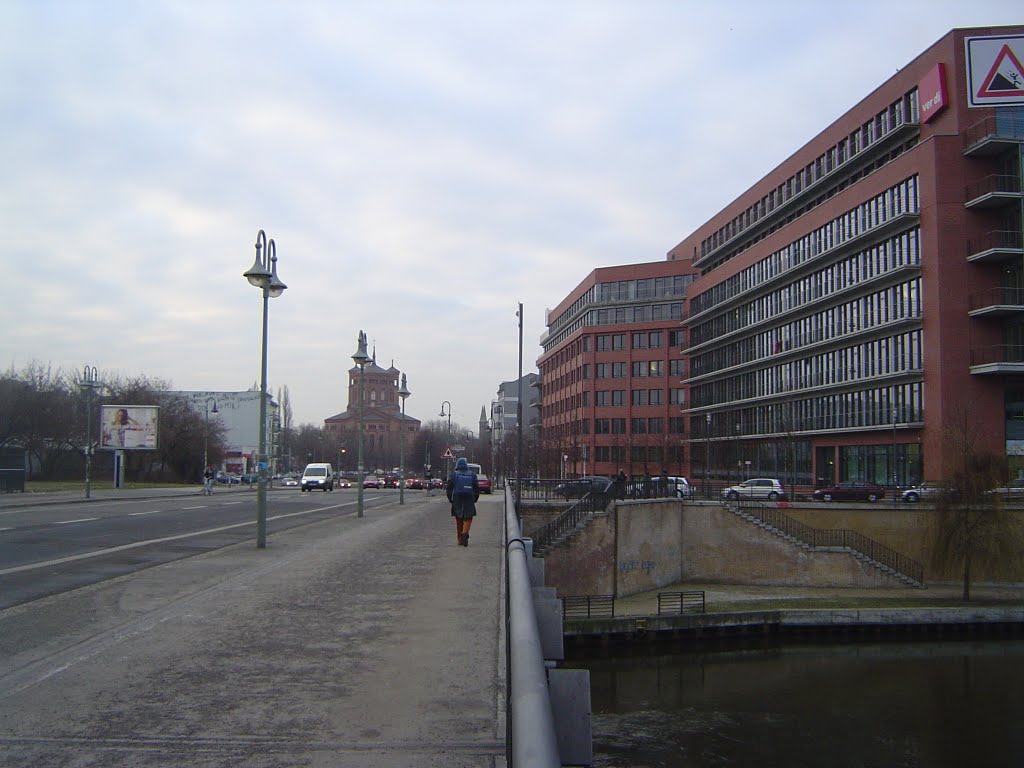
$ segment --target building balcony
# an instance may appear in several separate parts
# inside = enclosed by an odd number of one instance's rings
[[[993,230],[975,239],[968,239],[967,244],[967,261],[972,262],[999,262],[1014,258],[1021,259],[1024,255],[1024,240],[1020,231],[1006,230]]]
[[[965,198],[964,207],[970,209],[985,209],[998,208],[1014,203],[1019,204],[1022,199],[1021,181],[1019,177],[1005,174],[992,174],[973,184],[969,185],[965,188]]]
[[[1024,373],[1024,345],[999,344],[975,348],[971,350],[971,356],[970,373],[978,375],[993,375],[1020,374]]]
[[[1014,116],[1004,116],[990,115],[964,131],[962,135],[963,143],[963,155],[968,156],[986,156],[997,155],[1007,151],[1024,142],[1024,119]]]
[[[969,298],[969,315],[973,317],[999,317],[1024,313],[1024,289],[1007,287],[996,287],[972,294]]]

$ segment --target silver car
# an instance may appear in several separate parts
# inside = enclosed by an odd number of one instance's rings
[[[723,500],[732,500],[747,499],[777,501],[785,498],[785,491],[782,483],[778,479],[760,478],[746,480],[739,484],[723,489],[721,496]]]

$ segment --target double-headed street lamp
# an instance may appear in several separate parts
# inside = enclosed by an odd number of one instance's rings
[[[401,399],[401,405],[400,450],[400,505],[404,503],[405,474],[404,455],[404,445],[406,437],[405,408],[406,398],[412,394],[407,386],[407,378],[404,372],[401,377],[401,385],[398,394]]]
[[[255,244],[256,254],[254,265],[243,275],[250,284],[261,289],[263,298],[262,329],[261,380],[259,420],[259,443],[257,509],[257,548],[266,548],[266,513],[267,467],[268,461],[266,439],[267,361],[268,319],[268,299],[279,297],[287,287],[278,277],[276,270],[276,247],[273,239],[267,240],[265,233],[261,228]]]
[[[212,413],[216,414],[219,413],[217,406],[216,399],[211,396],[206,398],[205,409],[204,444],[204,453],[203,468],[204,472],[209,465],[208,460],[208,438],[210,407],[211,400],[213,404]]]
[[[448,434],[446,454],[450,454],[452,441],[451,436],[451,405],[450,401],[445,400],[442,404],[439,416],[443,418],[447,415],[448,421]],[[446,456],[445,462],[446,464],[446,478],[451,472],[449,465],[449,460]],[[447,413],[445,411],[447,405]]]
[[[363,456],[364,442],[364,368],[372,360],[367,352],[367,337],[364,331],[359,331],[357,352],[351,356],[360,370],[359,389],[358,456],[357,474],[358,478],[357,517],[363,517],[364,501],[364,460]]]
[[[91,432],[92,418],[92,399],[96,391],[101,385],[99,381],[96,367],[87,365],[84,370],[82,379],[79,386],[86,398],[86,414],[87,430],[85,450],[85,498],[90,498],[90,481],[91,459],[93,449]]]

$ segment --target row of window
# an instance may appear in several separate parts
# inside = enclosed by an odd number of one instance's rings
[[[778,186],[703,241],[699,252],[702,258],[715,250],[806,189],[823,180],[842,165],[904,124],[918,122],[918,94],[916,87],[864,124]]]
[[[767,283],[787,273],[798,265],[817,258],[870,230],[878,227],[890,220],[905,213],[918,214],[920,210],[917,175],[905,180],[800,238],[704,292],[692,298],[690,305],[690,316],[706,311],[751,289],[763,289]],[[864,222],[863,227],[853,227],[852,221]],[[691,342],[700,343],[694,336]]]
[[[877,339],[729,377],[718,381],[693,386],[691,394],[694,405],[698,407],[747,399],[769,397],[811,388],[846,385],[855,382],[883,376],[923,372],[922,330],[915,330]]]
[[[686,288],[695,278],[691,275],[676,275],[672,276],[602,283],[597,286],[597,300],[603,303],[615,301],[629,301],[647,299],[656,299],[684,295]]]
[[[691,369],[695,377],[759,360],[767,359],[776,354],[835,340],[853,334],[877,329],[889,324],[910,321],[920,321],[922,314],[921,279],[916,278],[822,310],[815,313],[734,341],[728,345],[695,355],[691,359]]]
[[[673,303],[671,304],[656,304],[638,305],[592,310],[586,314],[586,325],[611,325],[673,321],[681,321],[683,316],[683,303]]]
[[[810,397],[780,403],[758,404],[730,411],[711,414],[713,420],[708,424],[704,415],[691,418],[691,431],[694,439],[717,438],[739,438],[798,433],[885,427],[895,424],[920,423],[924,420],[923,382],[911,382],[904,384]]]
[[[632,446],[628,448],[624,446],[595,446],[595,458],[597,462],[611,463],[625,463],[629,461],[635,464],[651,464],[657,467],[666,462],[671,465],[680,465],[684,460],[685,450],[683,446]]]

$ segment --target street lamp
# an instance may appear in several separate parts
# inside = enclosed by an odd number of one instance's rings
[[[898,414],[897,406],[893,406],[892,411],[893,436],[892,445],[893,480],[894,492],[894,499],[898,499],[897,451],[897,440],[896,433]]]
[[[90,482],[91,456],[93,451],[91,431],[92,417],[92,398],[96,390],[101,386],[98,377],[96,366],[91,367],[87,365],[84,370],[83,376],[80,387],[86,398],[86,408],[87,436],[85,448],[85,498],[90,498]]]
[[[367,337],[364,331],[359,331],[357,351],[351,357],[359,368],[360,372],[359,385],[359,407],[357,472],[358,480],[358,488],[357,517],[363,517],[364,501],[364,459],[363,455],[364,443],[364,370],[366,365],[371,359],[367,352]]]
[[[442,404],[439,416],[443,418],[447,415],[448,419],[448,437],[446,454],[451,453],[451,446],[452,442],[451,437],[451,405],[450,401],[445,400]],[[449,459],[446,457],[445,461],[446,465],[446,476],[451,472],[449,464]],[[445,409],[447,405],[447,414]]]
[[[209,466],[208,461],[208,435],[210,408],[211,400],[213,403],[212,413],[216,414],[219,413],[217,406],[216,399],[212,396],[206,398],[205,409],[204,443],[204,456],[203,465],[204,471]]]
[[[264,230],[260,229],[255,243],[256,255],[253,266],[243,274],[251,285],[261,289],[263,301],[262,318],[261,386],[260,395],[259,426],[258,486],[257,497],[257,548],[266,548],[266,526],[267,456],[266,432],[268,309],[268,299],[279,297],[287,287],[278,277],[276,270],[276,247],[273,239],[267,240]]]
[[[707,498],[710,498],[710,480],[709,476],[710,454],[710,442],[712,418],[711,413],[706,413],[706,449],[705,472],[705,494]]]
[[[404,455],[404,445],[406,436],[405,411],[405,405],[406,399],[411,393],[407,386],[407,378],[404,372],[401,377],[401,385],[398,394],[401,399],[402,408],[401,415],[400,442],[400,505],[404,503],[405,474]]]

